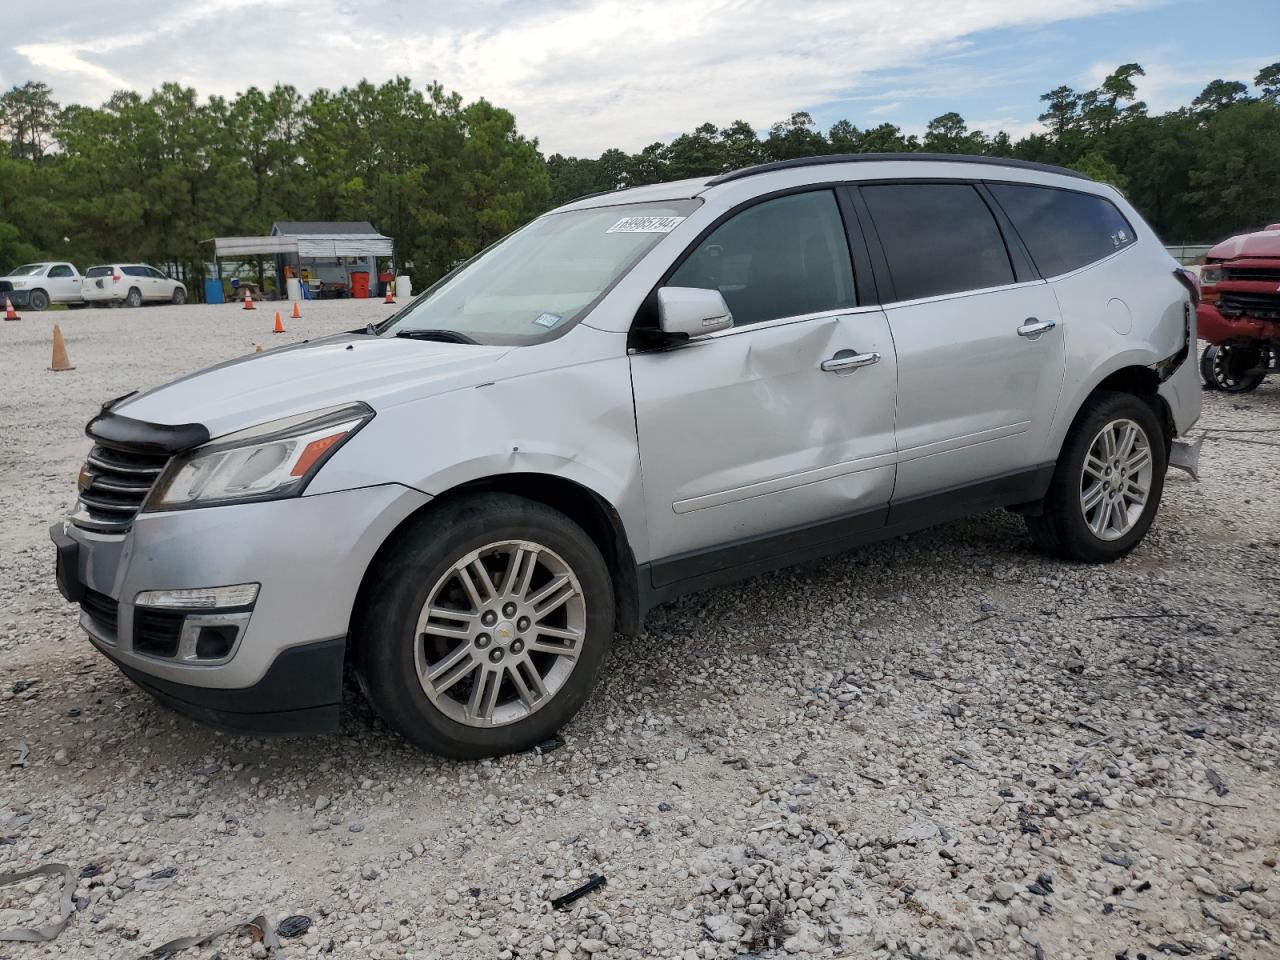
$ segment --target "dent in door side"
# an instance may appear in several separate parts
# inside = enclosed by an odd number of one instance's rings
[[[887,504],[894,477],[893,405],[896,381],[892,343],[883,313],[877,310],[744,328],[665,353],[633,355],[632,366],[650,542],[657,558],[679,556]],[[844,374],[822,373],[818,365],[842,349],[882,353],[882,362]]]

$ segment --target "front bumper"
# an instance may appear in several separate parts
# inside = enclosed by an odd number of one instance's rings
[[[1201,302],[1197,308],[1197,327],[1200,338],[1212,344],[1220,344],[1236,340],[1280,340],[1280,321],[1261,320],[1245,316],[1233,317],[1225,317],[1213,302]]]
[[[29,306],[29,301],[30,291],[26,289],[15,289],[11,290],[0,290],[0,309],[3,309],[3,300],[6,296],[15,308],[24,308]]]
[[[197,719],[231,730],[282,733],[306,732],[335,726],[341,697],[342,654],[357,591],[378,548],[399,523],[430,500],[425,494],[397,484],[275,501],[138,515],[126,535],[98,534],[61,521],[50,530],[59,553],[58,586],[68,600],[82,603],[81,623],[94,646],[158,699]],[[137,650],[139,618],[133,601],[141,591],[187,589],[253,582],[261,584],[257,599],[229,659],[215,664],[193,663]],[[113,602],[114,623],[89,603],[92,597]]]

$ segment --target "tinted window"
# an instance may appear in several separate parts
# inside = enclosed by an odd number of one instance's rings
[[[1014,277],[1009,257],[995,219],[975,188],[965,184],[922,184],[869,185],[861,188],[885,252],[898,300],[908,300],[1013,283]]]
[[[833,192],[819,191],[781,197],[752,206],[719,226],[693,250],[668,281],[667,285],[720,290],[731,311],[736,326],[854,306],[855,302],[852,269],[843,223]]]
[[[990,188],[1016,228],[1042,276],[1055,276],[1099,260],[1136,241],[1132,227],[1115,206],[1105,198],[1077,192],[1026,185],[993,184]]]
[[[63,264],[51,267],[48,274],[49,278],[66,278],[72,276],[72,269],[67,265]]]
[[[148,277],[147,268],[140,266],[130,266],[124,266],[121,268],[123,273],[130,276],[141,277]]]
[[[110,276],[114,273],[111,266],[92,266],[86,271],[85,276],[90,278]]]
[[[146,267],[148,275],[157,279],[167,279],[165,274],[157,269],[152,267]]]

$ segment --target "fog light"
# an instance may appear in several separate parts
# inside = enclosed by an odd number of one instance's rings
[[[135,601],[136,605],[157,608],[194,610],[235,608],[250,606],[255,602],[260,585],[255,583],[206,588],[143,591],[138,594]]]

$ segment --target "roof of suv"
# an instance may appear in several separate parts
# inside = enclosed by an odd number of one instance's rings
[[[596,206],[626,203],[695,198],[709,188],[759,175],[805,167],[837,164],[887,162],[957,163],[1019,169],[1051,174],[1092,182],[1091,178],[1077,171],[1058,166],[1016,159],[974,155],[927,153],[860,153],[826,155],[785,160],[746,167],[720,174],[595,193],[576,198],[563,206]],[[608,203],[601,202],[604,197],[609,197]]]

